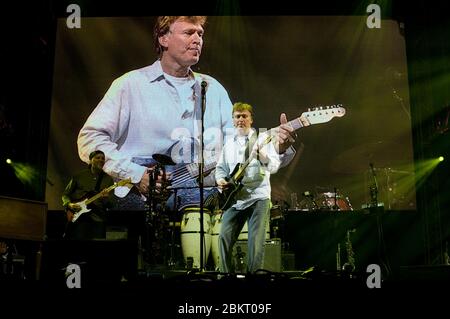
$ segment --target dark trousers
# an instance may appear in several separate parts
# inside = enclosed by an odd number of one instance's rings
[[[233,272],[232,265],[232,249],[246,221],[248,222],[248,267],[247,271],[252,273],[263,268],[264,260],[264,251],[266,227],[266,222],[269,217],[270,207],[270,199],[266,199],[257,201],[249,207],[243,210],[238,210],[232,207],[225,211],[223,216],[219,239],[220,269],[221,272]]]

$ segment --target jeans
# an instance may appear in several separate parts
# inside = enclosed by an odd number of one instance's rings
[[[243,210],[238,210],[232,207],[225,211],[223,215],[221,228],[219,236],[220,271],[226,273],[233,272],[232,265],[232,255],[233,247],[246,221],[248,222],[248,244],[247,271],[251,273],[263,268],[264,258],[264,252],[266,225],[267,218],[269,218],[270,206],[270,199],[266,199],[257,201],[249,207]]]

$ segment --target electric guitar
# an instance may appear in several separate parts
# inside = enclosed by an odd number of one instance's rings
[[[229,176],[225,179],[231,183],[228,188],[219,193],[212,194],[209,196],[215,196],[215,198],[219,197],[220,209],[225,210],[234,204],[234,197],[244,186],[242,181],[244,177],[245,170],[258,153],[253,150],[245,162],[237,164]],[[338,106],[322,108],[311,111],[305,112],[299,117],[287,123],[289,125],[296,131],[304,126],[300,119],[308,119],[310,125],[324,123],[328,122],[335,117],[341,117],[345,115],[345,109],[339,103]],[[270,130],[264,134],[270,133],[259,146],[264,146],[273,141],[274,135],[269,132],[277,129],[276,128]],[[207,200],[211,200],[211,198],[207,198]]]
[[[69,221],[73,223],[83,214],[88,212],[92,210],[86,206],[88,205],[104,195],[104,194],[108,193],[114,189],[119,186],[126,186],[131,185],[131,178],[127,178],[129,179],[122,180],[104,189],[95,195],[89,198],[83,200],[76,203],[75,204],[80,206],[80,210],[74,212],[70,210],[69,210],[73,215]]]

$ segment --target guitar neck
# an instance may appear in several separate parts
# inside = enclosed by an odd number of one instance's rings
[[[251,152],[247,160],[243,163],[242,164],[239,170],[235,175],[235,179],[238,179],[244,172],[247,167],[250,163],[255,157],[255,152]],[[297,119],[292,120],[287,123],[286,124],[290,126],[295,130],[297,130],[303,127],[305,127],[304,126],[300,120],[300,117],[296,118]],[[279,127],[278,125],[278,127],[270,129],[268,132],[269,136],[261,143],[259,147],[269,144],[273,139],[274,135],[270,133],[271,131],[275,132]]]
[[[115,184],[103,190],[97,194],[90,198],[86,201],[86,205],[87,205],[93,202],[102,196],[103,192],[109,192],[118,186]]]
[[[186,166],[186,167],[192,177],[198,177],[199,175],[199,164],[195,163],[191,163]],[[203,171],[205,173],[206,173],[212,170],[216,167],[217,163],[215,161],[207,162],[205,160],[205,165]]]
[[[300,117],[299,117],[286,123],[286,125],[290,126],[295,130],[297,130],[303,127],[304,127],[300,119]],[[276,126],[278,127],[273,128],[268,131],[269,132],[274,131],[275,133],[277,129],[278,130],[280,126]],[[270,142],[269,140],[268,142],[264,144],[266,144]],[[270,134],[271,136],[274,134]]]
[[[304,127],[304,126],[300,120],[300,117],[297,118],[293,120],[288,122],[287,124],[291,126],[294,130],[297,130],[303,127]]]
[[[255,157],[255,152],[251,151],[249,156],[244,163],[242,163],[237,173],[235,174],[234,179],[236,180],[240,178],[245,171],[245,170],[250,163]],[[271,142],[273,138],[273,135],[269,135],[258,147],[258,148],[267,144]]]

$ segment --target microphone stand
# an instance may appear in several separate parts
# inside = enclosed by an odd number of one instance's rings
[[[149,181],[147,199],[147,204],[148,208],[146,212],[145,231],[145,241],[146,261],[150,263],[152,267],[156,267],[159,263],[162,267],[165,262],[165,257],[162,252],[166,243],[164,238],[162,238],[163,234],[161,230],[162,226],[162,220],[159,214],[157,205],[158,197],[156,189],[157,180],[160,173],[161,172],[163,176],[163,183],[165,179],[165,169],[164,165],[158,163],[153,170],[149,171]],[[163,190],[163,186],[162,184],[161,193]]]
[[[199,176],[198,180],[200,195],[200,267],[199,271],[204,273],[204,252],[203,254],[204,249],[203,245],[204,239],[204,193],[203,195],[204,189],[204,114],[206,107],[206,88],[207,84],[206,81],[201,81],[201,117],[200,141],[199,164]]]

